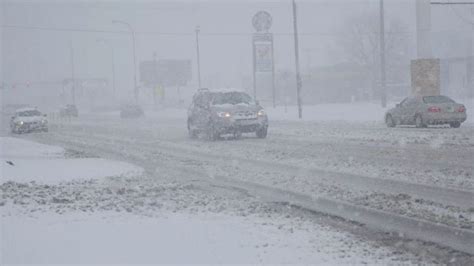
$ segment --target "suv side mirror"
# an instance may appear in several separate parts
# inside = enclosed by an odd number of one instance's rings
[[[47,114],[43,114],[44,117],[47,117]]]

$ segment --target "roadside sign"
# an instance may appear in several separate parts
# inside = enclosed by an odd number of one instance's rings
[[[255,72],[273,72],[273,37],[271,33],[267,33],[263,34],[259,33],[253,34],[253,42],[255,57]]]
[[[440,59],[419,59],[411,61],[411,78],[412,94],[417,96],[430,95],[440,95]]]

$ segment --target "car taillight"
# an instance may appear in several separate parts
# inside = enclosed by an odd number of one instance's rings
[[[428,112],[441,112],[441,108],[439,107],[429,107],[428,110]]]
[[[459,107],[459,109],[457,111],[462,113],[466,111],[464,106],[463,106]]]

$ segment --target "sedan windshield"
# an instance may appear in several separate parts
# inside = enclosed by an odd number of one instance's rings
[[[23,117],[30,117],[35,116],[39,116],[42,114],[39,111],[35,110],[30,110],[28,111],[23,111],[18,114],[18,116]]]
[[[445,96],[425,96],[427,97],[423,97],[423,102],[426,103],[430,104],[437,103],[456,103],[453,100]]]
[[[224,93],[215,93],[213,96],[213,102],[212,100],[213,105],[232,104],[234,104],[233,105],[242,103],[247,104],[251,103],[252,101],[251,97],[245,93],[239,92],[228,92]]]

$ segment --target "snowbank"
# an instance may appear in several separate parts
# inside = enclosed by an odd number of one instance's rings
[[[0,153],[0,161],[1,183],[9,181],[22,182],[26,182],[35,181],[41,183],[55,183],[69,181],[76,179],[95,179],[112,176],[140,175],[143,170],[138,167],[128,163],[114,161],[97,158],[78,158],[64,159],[64,149],[58,147],[40,144],[30,141],[8,137],[0,137],[1,148]]]
[[[19,158],[32,158],[36,157],[47,158],[56,158],[63,157],[64,153],[64,149],[60,147],[52,146],[24,140],[16,138],[8,137],[0,137],[0,156],[3,158],[12,158],[10,159]]]
[[[13,217],[3,217],[3,261],[8,264],[71,264],[155,264],[196,263],[209,264],[234,263],[305,263],[331,265],[336,264],[360,264],[364,263],[386,264],[395,259],[386,248],[376,249],[355,239],[344,233],[335,231],[329,228],[319,226],[298,230],[286,220],[280,221],[278,226],[268,219],[255,217],[248,218],[215,214],[163,214],[158,217],[120,216],[112,217],[104,213],[91,215],[79,214],[66,216],[49,213],[37,218]]]

